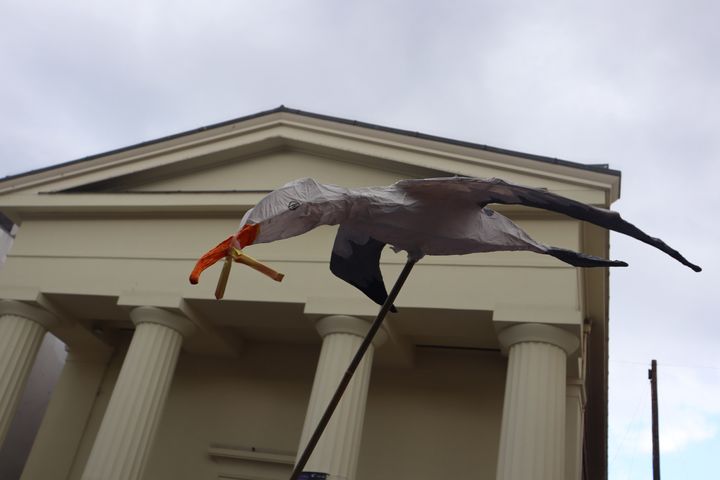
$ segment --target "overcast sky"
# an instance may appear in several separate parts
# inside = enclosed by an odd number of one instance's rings
[[[720,331],[717,312],[718,277],[720,138],[720,8],[712,0],[567,2],[496,1],[192,1],[124,0],[120,2],[4,0],[0,5],[0,176],[15,174],[283,105],[290,107],[586,163],[607,163],[623,172],[622,197],[613,207],[650,234],[661,237],[706,270],[698,275],[645,245],[612,235],[612,257],[630,262],[630,268],[614,270],[611,275],[611,405],[609,458],[611,479],[650,478],[650,457],[648,364],[655,357],[660,365],[663,474],[669,478],[707,478],[715,474],[720,442]]]

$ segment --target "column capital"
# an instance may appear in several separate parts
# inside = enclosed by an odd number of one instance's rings
[[[365,337],[371,325],[370,321],[347,315],[332,315],[323,317],[316,321],[315,326],[318,332],[323,338],[330,334],[342,333],[355,335],[359,337]],[[388,337],[382,326],[371,343],[376,348],[383,344]]]
[[[14,315],[37,323],[46,329],[49,329],[59,323],[58,318],[54,315],[46,310],[30,305],[26,303],[14,300],[0,300],[0,316],[5,315]]]
[[[504,350],[508,350],[514,345],[518,343],[529,342],[537,342],[550,344],[559,347],[568,355],[576,351],[579,345],[579,340],[576,336],[569,332],[560,328],[551,325],[532,323],[524,323],[512,326],[500,331],[498,334],[499,341]]]
[[[188,319],[181,315],[173,313],[163,309],[151,306],[143,306],[134,308],[130,312],[130,316],[133,323],[137,326],[143,323],[152,323],[164,326],[176,331],[186,338],[192,335],[196,329],[195,325]]]

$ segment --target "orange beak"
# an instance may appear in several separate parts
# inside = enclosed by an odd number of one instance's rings
[[[219,280],[216,292],[216,298],[220,299],[223,295],[229,274],[232,259],[239,263],[243,263],[278,281],[282,281],[283,275],[261,263],[244,254],[241,249],[253,243],[259,232],[259,224],[245,224],[243,228],[234,235],[229,237],[225,240],[204,254],[197,262],[190,275],[190,284],[197,284],[201,273],[208,268],[222,259],[225,259],[225,264]]]

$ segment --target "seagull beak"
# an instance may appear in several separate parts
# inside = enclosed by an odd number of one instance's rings
[[[245,247],[253,244],[259,233],[260,229],[260,224],[245,224],[235,235],[234,237],[236,245],[240,250]]]
[[[279,273],[267,266],[243,253],[242,248],[252,244],[255,240],[259,232],[259,224],[246,224],[234,235],[228,238],[204,254],[197,262],[190,276],[190,284],[198,284],[200,274],[205,270],[220,260],[225,258],[225,262],[218,283],[215,294],[217,299],[222,299],[228,279],[231,265],[233,260],[239,263],[245,264],[277,281],[281,281],[284,275]]]
[[[201,273],[221,259],[225,258],[232,247],[232,242],[235,236],[231,236],[204,254],[197,262],[190,275],[190,284],[197,284]]]

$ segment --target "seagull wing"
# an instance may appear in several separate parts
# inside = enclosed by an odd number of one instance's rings
[[[336,235],[330,262],[330,269],[336,276],[359,289],[377,304],[381,305],[387,300],[388,294],[379,266],[381,252],[386,244],[371,237],[361,229],[347,224],[341,224]],[[396,312],[396,307],[392,306],[391,311]]]
[[[542,189],[523,186],[510,183],[497,178],[483,179],[468,177],[448,177],[422,180],[405,180],[395,183],[396,187],[412,195],[432,195],[436,194],[449,195],[453,194],[466,196],[480,207],[493,203],[502,204],[516,204],[553,211],[609,229],[632,237],[660,250],[697,272],[702,271],[700,267],[688,261],[684,256],[660,239],[650,236],[632,224],[623,219],[617,212],[582,203]],[[431,193],[434,189],[438,193]]]

